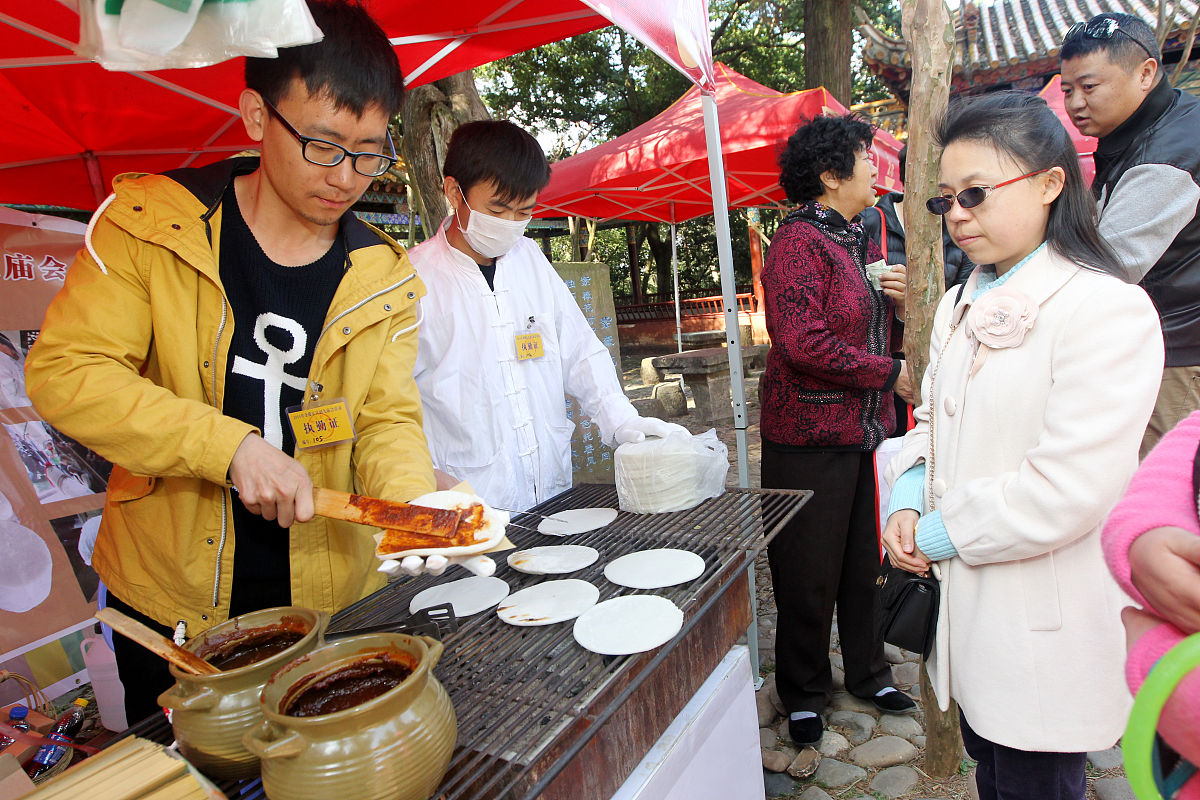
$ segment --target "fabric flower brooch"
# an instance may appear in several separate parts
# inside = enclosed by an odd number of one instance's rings
[[[1038,305],[1024,293],[1006,286],[1001,286],[984,293],[970,308],[967,315],[968,330],[977,346],[976,357],[971,369],[972,376],[980,369],[989,349],[1001,349],[1018,347],[1022,342],[1026,333],[1032,328],[1038,313]]]

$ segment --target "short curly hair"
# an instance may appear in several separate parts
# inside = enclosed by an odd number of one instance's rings
[[[779,182],[789,200],[799,205],[809,202],[824,194],[824,187],[820,177],[825,171],[832,171],[841,179],[849,179],[854,173],[856,152],[871,145],[875,128],[856,115],[848,114],[844,116],[818,116],[798,128],[789,138],[777,162],[781,170]]]

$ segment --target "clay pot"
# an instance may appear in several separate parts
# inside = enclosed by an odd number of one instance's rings
[[[172,710],[172,727],[181,752],[191,763],[212,777],[238,779],[257,776],[259,767],[258,757],[247,750],[242,742],[243,734],[263,721],[259,694],[272,673],[288,662],[314,650],[323,643],[323,635],[329,621],[329,614],[299,607],[279,607],[245,614],[222,623],[194,637],[183,646],[201,657],[211,657],[214,652],[238,640],[262,634],[264,629],[300,633],[303,637],[282,651],[251,664],[226,670],[214,675],[192,675],[171,665],[170,670],[177,683],[158,698],[158,703]]]
[[[358,800],[428,800],[446,773],[456,740],[457,728],[452,702],[431,671],[443,652],[443,644],[431,638],[392,633],[348,637],[289,663],[273,675],[262,692],[264,722],[244,736],[245,747],[260,758],[263,787],[270,800],[327,800],[331,798],[354,798]],[[283,713],[336,678],[402,662],[412,672],[398,684],[373,698],[339,711],[311,716],[293,716]]]

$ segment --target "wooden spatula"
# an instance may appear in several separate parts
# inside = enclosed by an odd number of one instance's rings
[[[315,514],[329,518],[344,520],[374,527],[399,530],[431,536],[451,538],[458,528],[463,512],[459,510],[443,510],[315,487],[313,491]]]
[[[190,652],[178,646],[172,641],[139,622],[112,608],[103,608],[96,611],[95,618],[108,625],[115,631],[127,637],[177,666],[183,671],[197,675],[216,674],[222,672],[219,668]]]

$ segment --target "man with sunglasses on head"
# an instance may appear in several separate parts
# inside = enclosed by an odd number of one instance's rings
[[[325,37],[317,44],[281,49],[277,59],[247,59],[239,106],[242,123],[262,154],[159,175],[122,174],[92,220],[86,240],[27,360],[28,392],[43,418],[114,463],[93,562],[108,591],[108,604],[166,635],[192,636],[231,617],[267,607],[296,605],[335,612],[382,585],[368,529],[314,516],[313,485],[406,501],[435,488],[412,371],[417,349],[418,300],[425,290],[401,246],[359,221],[349,210],[373,181],[396,161],[387,126],[402,104],[403,77],[387,36],[359,5],[337,0],[310,0],[311,12]],[[173,683],[164,661],[121,636],[114,640],[131,722],[154,712],[158,695]]]
[[[1168,85],[1153,30],[1136,16],[1106,12],[1069,28],[1060,51],[1065,108],[1081,134],[1098,137],[1093,188],[1100,212],[1099,230],[1123,261],[1131,281],[1139,282],[1151,297],[1160,315],[1166,346],[1166,365],[1157,402],[1142,444],[1143,458],[1163,434],[1200,405],[1200,117],[1200,99]]]

